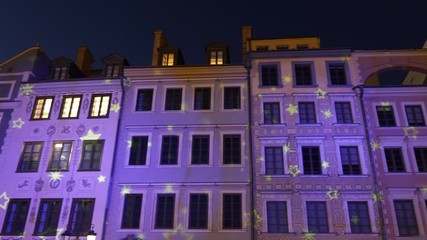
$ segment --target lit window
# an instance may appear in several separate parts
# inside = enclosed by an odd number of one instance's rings
[[[329,233],[328,219],[326,206],[326,202],[320,201],[307,201],[306,204],[307,215],[308,231],[314,233]]]
[[[140,219],[141,213],[142,199],[143,195],[141,194],[126,194],[125,197],[123,213],[121,227],[123,229],[138,229],[140,226]]]
[[[109,111],[110,101],[111,95],[109,94],[101,95],[97,94],[92,96],[91,110],[90,115],[91,118],[97,118],[108,117]]]
[[[266,102],[263,104],[264,112],[264,124],[279,124],[281,123],[280,116],[280,103],[278,102]]]
[[[68,165],[71,153],[73,143],[71,142],[73,141],[66,141],[62,142],[54,142],[53,145],[51,160],[50,160],[48,168],[49,171],[64,171],[68,170]]]
[[[241,107],[240,87],[224,87],[224,109],[240,109]]]
[[[153,91],[153,89],[139,89],[137,94],[136,107],[135,111],[151,111],[152,109]]]
[[[60,118],[78,118],[81,100],[82,96],[64,96],[61,109]]]
[[[316,122],[316,115],[315,106],[314,102],[300,102],[298,103],[300,123],[303,124],[315,124]]]
[[[119,76],[120,65],[108,65],[107,67],[105,76],[110,77],[115,77]]]
[[[238,194],[232,193],[226,193],[228,194],[223,194],[222,211],[222,221],[223,229],[241,229],[242,227],[242,195],[237,193]]]
[[[412,200],[394,200],[393,202],[394,204],[394,208],[400,237],[401,236],[410,236],[419,235],[419,229],[418,231],[417,221]]]
[[[270,233],[289,233],[288,226],[287,209],[287,205],[286,201],[268,201],[267,204],[267,226],[268,230],[266,230]]]
[[[28,212],[30,203],[30,199],[10,199],[10,202],[7,204],[8,206],[2,229],[2,235],[21,235],[24,231]]]
[[[223,51],[212,51],[210,54],[210,64],[213,65],[222,65],[223,63]]]
[[[282,147],[265,147],[265,174],[268,175],[282,175],[284,174],[283,153]]]
[[[207,229],[208,225],[208,194],[190,194],[189,219],[189,223],[188,228],[191,229]]]
[[[405,110],[409,126],[424,126],[426,125],[425,122],[422,109],[420,105],[407,105],[406,107],[405,105]]]
[[[165,53],[167,54],[162,54],[162,66],[173,66],[174,64],[174,54],[172,53]]]
[[[132,142],[130,154],[129,165],[146,165],[147,152],[148,144],[148,136],[133,136],[132,138]]]
[[[384,151],[387,165],[388,171],[389,172],[405,172],[405,166],[403,158],[401,149],[399,148],[384,148]]]
[[[171,135],[172,136],[163,136],[162,141],[161,155],[161,159],[160,164],[163,165],[176,165],[178,162],[179,139],[179,136],[175,136]]]
[[[37,97],[35,101],[34,107],[33,109],[32,118],[33,120],[44,119],[49,119],[53,101],[54,97]]]
[[[57,228],[61,211],[62,199],[42,199],[40,203],[38,215],[34,231],[34,235],[46,235],[44,236],[53,235],[57,235]]]
[[[317,175],[322,174],[321,163],[320,152],[319,147],[312,147],[308,146],[306,147],[302,147],[302,152],[303,164],[304,174],[311,175]]]
[[[54,78],[52,79],[65,79],[67,70],[67,67],[56,67],[54,70]]]
[[[90,231],[92,223],[93,212],[94,208],[95,199],[89,198],[91,199],[73,199],[71,209],[68,225],[68,230],[70,234],[75,235],[86,236],[89,231]]]
[[[87,141],[83,141],[83,146],[82,157],[80,165],[79,170],[84,171],[96,171],[100,170],[100,167],[102,155],[104,144],[104,140],[85,140]]]
[[[353,123],[353,120],[352,115],[350,102],[335,102],[335,111],[336,115],[337,123],[342,124],[349,124]]]
[[[194,110],[208,110],[210,109],[211,101],[211,89],[209,88],[195,88],[194,95]]]
[[[396,126],[396,124],[394,116],[393,107],[391,106],[376,106],[376,110],[378,118],[379,124],[379,126],[384,127],[391,127]]]
[[[175,194],[159,194],[157,197],[156,213],[155,218],[155,228],[158,229],[173,229],[174,227],[174,222],[175,200]]]
[[[350,220],[351,230],[352,233],[371,233],[371,227],[367,202],[359,202],[356,201],[352,202],[348,202],[348,211]]]
[[[21,155],[20,162],[18,166],[17,172],[32,172],[37,171],[40,159],[43,146],[43,142],[26,142],[28,143],[24,143],[24,146]]]

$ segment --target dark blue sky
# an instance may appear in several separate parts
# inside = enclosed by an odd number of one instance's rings
[[[318,0],[312,1],[294,0],[261,1],[241,0],[219,0],[215,1],[193,0],[105,0],[101,1],[89,0],[7,0],[0,3],[0,63],[5,60],[34,45],[39,42],[51,60],[63,55],[75,60],[76,51],[79,46],[88,46],[96,58],[95,66],[100,66],[102,58],[112,53],[117,53],[126,57],[132,66],[150,65],[154,29],[160,29],[164,31],[169,42],[181,48],[187,65],[204,63],[204,46],[213,41],[223,41],[229,44],[232,63],[241,63],[241,26],[252,25],[253,38],[262,38],[296,36],[320,36],[322,48],[380,49],[420,48],[427,38],[427,1],[423,0],[357,0]]]

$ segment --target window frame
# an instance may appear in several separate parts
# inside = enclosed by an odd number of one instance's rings
[[[103,118],[108,118],[109,116],[112,100],[112,94],[110,93],[107,93],[103,94],[92,94],[91,99],[91,101],[88,112],[88,119]],[[93,116],[92,113],[94,106],[94,101],[96,97],[101,97],[100,105],[99,105],[97,116]],[[108,106],[107,111],[105,115],[99,115],[101,114],[102,104],[103,103],[102,99],[107,96],[109,97],[108,102]]]
[[[407,167],[408,164],[406,159],[403,152],[405,152],[404,151],[403,147],[389,146],[384,146],[383,149],[382,153],[383,152],[385,167],[387,171],[386,170],[387,173],[400,174],[410,172],[411,170],[407,168],[408,166]],[[389,161],[386,156],[387,156],[386,150],[390,150],[391,151],[395,150],[399,150],[400,155],[399,157],[401,158],[403,169],[402,171],[394,171],[396,170],[391,171],[388,163]],[[391,167],[395,167],[396,163],[395,161],[395,157],[393,154],[393,162],[393,166]]]
[[[405,121],[405,126],[418,127],[426,127],[427,125],[426,126],[427,115],[425,107],[424,102],[402,102],[401,106],[403,110],[404,117],[403,117]],[[423,125],[410,125],[407,112],[406,109],[407,106],[419,106],[421,111],[421,116],[423,121]]]
[[[39,208],[37,216],[35,225],[34,226],[34,230],[33,235],[40,236],[42,235],[47,236],[54,236],[57,234],[57,230],[60,217],[61,213],[62,205],[63,198],[42,198],[40,201]],[[40,219],[42,215],[42,204],[46,201],[49,205],[48,210],[49,214],[49,218],[52,218],[53,211],[55,211],[49,208],[51,208],[51,204],[56,201],[58,201],[59,207],[57,214],[57,217],[53,216],[54,220],[56,217],[56,221],[53,221],[54,225],[55,223],[57,224],[53,227],[54,231],[50,233],[46,233],[46,230],[50,228],[45,226],[42,228],[48,228],[46,229],[45,229],[41,232],[37,232],[37,228],[40,223]]]
[[[179,153],[180,146],[183,147],[183,133],[181,132],[177,132],[171,131],[169,132],[163,132],[158,134],[158,144],[159,148],[158,156],[158,160],[156,164],[156,167],[166,168],[170,168],[181,167],[182,156]],[[176,136],[178,137],[177,162],[176,164],[161,164],[162,157],[163,139],[164,136]]]
[[[332,232],[330,231],[334,228],[331,228],[331,219],[332,215],[330,213],[330,207],[328,203],[328,201],[324,200],[311,199],[309,200],[305,200],[304,202],[305,218],[307,229],[307,230],[316,234],[327,234]],[[309,229],[308,218],[308,211],[307,204],[310,203],[321,203],[319,202],[324,203],[325,207],[325,211],[327,223],[327,232],[313,232],[313,231]]]
[[[146,196],[142,193],[137,193],[131,192],[133,193],[125,194],[123,197],[122,204],[120,205],[124,207],[121,208],[120,228],[122,230],[141,229],[143,216],[144,196],[146,199]],[[125,209],[131,205],[132,204],[127,203],[126,199],[127,199],[128,196],[138,196],[136,195],[141,196],[140,210],[139,215],[138,226],[136,227],[128,227],[124,226],[125,210]],[[135,212],[135,207],[130,210],[134,209]],[[132,205],[135,206],[135,204]]]
[[[222,111],[239,111],[243,110],[243,108],[244,100],[243,102],[244,97],[242,89],[243,89],[243,85],[231,85],[223,84],[223,86],[221,86],[222,90],[221,92],[222,94],[221,98],[222,102]],[[238,103],[239,107],[237,108],[226,108],[226,102],[225,97],[226,99],[225,89],[228,88],[239,88],[239,99]]]
[[[262,123],[266,125],[278,125],[283,124],[282,121],[283,116],[284,114],[282,112],[282,105],[280,101],[276,101],[272,102],[262,101],[262,114],[263,116]],[[268,115],[266,115],[266,104],[269,104],[270,106],[271,107],[276,106],[279,108],[277,109],[273,109],[273,111]],[[274,111],[274,110],[278,110],[278,114],[276,117],[278,117],[278,122],[276,123],[274,123],[275,116]],[[270,117],[271,118],[271,122],[267,122],[266,124],[266,116]]]
[[[151,87],[145,86],[143,87],[137,87],[135,90],[135,96],[134,105],[132,109],[132,112],[139,113],[151,113],[155,111],[155,104],[157,87]],[[151,101],[150,110],[138,110],[138,101],[139,91],[150,90],[152,91]]]
[[[209,65],[223,65],[224,63],[224,54],[225,54],[223,50],[222,49],[220,50],[211,50],[209,53]],[[220,53],[222,54],[219,54]]]
[[[177,226],[178,212],[178,206],[179,196],[177,191],[159,192],[156,191],[154,194],[155,197],[153,203],[154,205],[152,209],[154,209],[153,213],[152,224],[152,229],[156,231],[169,231]],[[160,195],[173,195],[174,197],[174,206],[173,204],[174,209],[173,210],[172,227],[168,228],[164,227],[160,228],[156,226],[157,218],[157,210],[159,198]]]
[[[161,56],[161,63],[160,65],[165,67],[174,66],[176,65],[175,61],[176,63],[175,57],[176,53],[172,52],[162,52],[160,58]]]
[[[73,232],[72,227],[71,229],[72,222],[71,222],[73,217],[72,216],[76,207],[75,204],[76,204],[80,201],[86,201],[91,202],[92,206],[92,211],[89,213],[90,217],[89,216],[90,221],[88,221],[88,227],[87,225],[88,232],[90,231],[93,218],[95,209],[96,198],[73,198],[70,210],[69,219],[68,218],[67,228],[70,234],[70,236],[76,236],[85,234],[86,236],[87,232]],[[83,225],[80,221],[78,225],[82,228],[80,229],[85,228],[79,225],[82,225]],[[83,219],[86,217],[80,217]]]
[[[364,145],[364,137],[362,136],[348,136],[342,137],[336,136],[335,138],[334,136],[335,142],[335,149],[337,162],[340,166],[338,169],[338,173],[340,177],[366,177],[369,173],[369,163],[367,163],[368,158],[369,159],[367,155],[366,155],[368,151]],[[359,156],[359,161],[361,174],[354,174],[350,175],[344,174],[342,167],[342,161],[340,151],[340,147],[357,147]]]
[[[10,82],[10,87],[11,85],[9,92],[6,97],[0,97],[0,101],[3,100],[9,100],[11,98],[15,88],[16,81],[1,81],[0,84],[0,86],[3,85],[9,84]]]
[[[82,151],[79,164],[79,167],[77,171],[101,171],[102,167],[102,161],[105,144],[105,140],[101,140],[99,139],[97,140],[84,140],[82,144]],[[87,143],[93,143],[97,144],[100,143],[102,144],[101,148],[102,147],[100,154],[99,160],[99,165],[98,169],[95,169],[92,167],[88,169],[82,169],[82,164],[84,159],[85,151],[85,144],[89,144]],[[94,159],[92,158],[91,158],[90,163],[91,167],[93,164]],[[91,155],[93,154],[92,152]]]
[[[258,87],[261,88],[278,88],[283,87],[283,85],[281,79],[281,71],[280,62],[261,62],[263,63],[259,63],[258,69],[259,73],[259,83]],[[276,68],[277,76],[276,74],[277,80],[277,84],[270,84],[266,85],[264,84],[263,75],[263,67],[267,67],[268,66],[275,66]],[[267,81],[271,81],[270,79]],[[270,75],[269,79],[271,77]]]
[[[300,88],[315,87],[319,86],[317,85],[316,76],[315,65],[314,61],[292,61],[292,71],[293,83],[293,87]],[[311,80],[311,84],[298,84],[297,79],[296,67],[299,65],[305,65],[310,66]]]
[[[245,140],[244,142],[245,136],[243,131],[221,131],[220,134],[220,151],[221,155],[220,160],[220,166],[223,167],[241,167],[245,165],[246,158],[244,158],[245,154],[244,156]],[[240,163],[233,163],[227,164],[229,163],[224,163],[224,136],[226,135],[240,135]]]
[[[185,225],[185,229],[190,232],[208,232],[212,231],[212,211],[213,207],[212,202],[212,191],[210,190],[191,190],[187,192],[187,203],[186,205],[188,210],[188,214],[186,214],[185,221],[184,220]],[[207,205],[208,203],[207,212],[207,228],[190,228],[190,214],[191,204],[190,206],[191,200],[191,195],[194,194],[206,194],[208,198],[207,201],[208,199]]]
[[[67,171],[69,170],[70,160],[73,154],[74,146],[74,141],[70,140],[65,140],[63,141],[54,141],[52,145],[52,148],[50,157],[49,162],[47,167],[47,171]],[[53,159],[55,154],[55,144],[59,144],[57,143],[67,144],[71,144],[69,154],[67,161],[66,169],[62,169],[52,168]],[[64,152],[63,149],[63,145],[60,152],[60,159],[61,159],[62,153]],[[61,160],[59,160],[59,165],[61,165],[62,160]]]
[[[13,198],[9,199],[9,203],[7,204],[7,208],[2,228],[1,235],[21,235],[25,230],[29,209],[30,211],[31,202],[31,198]],[[24,202],[28,204],[27,207],[26,212],[19,208],[20,209],[19,213],[20,215],[15,217],[17,212],[13,213],[14,215],[13,219],[11,223],[11,228],[16,231],[6,232],[8,221],[5,219],[9,219],[11,214],[13,204],[20,204],[21,202],[24,203]],[[21,216],[21,215],[25,215],[24,219],[23,224],[16,220],[17,218],[19,221],[19,216]],[[16,226],[17,224],[20,229],[16,230],[12,228],[14,228],[13,226],[17,227]]]
[[[278,234],[291,234],[295,232],[294,230],[294,226],[292,217],[294,212],[292,211],[291,206],[292,197],[290,194],[282,193],[267,193],[261,195],[262,208],[261,212],[263,213],[262,216],[267,216],[263,219],[268,219],[267,206],[267,202],[272,201],[281,201],[286,202],[287,210],[288,233],[275,233]],[[262,231],[269,234],[268,229],[267,220],[263,220],[265,221],[262,221]]]
[[[353,234],[369,234],[373,233],[372,230],[372,226],[370,209],[369,204],[367,201],[349,200],[350,201],[345,201],[345,203],[347,207],[347,213],[350,226],[350,232]],[[369,231],[367,232],[354,232],[352,228],[352,224],[353,222],[352,217],[354,216],[350,215],[350,204],[354,204],[359,204],[364,203],[366,206],[367,214],[367,218],[369,225]],[[359,227],[364,227],[362,226],[356,226]],[[358,214],[360,214],[359,211]],[[357,224],[356,222],[355,226]],[[356,216],[358,216],[357,214]]]
[[[328,87],[344,87],[351,86],[351,82],[348,64],[346,61],[326,61],[326,69],[328,81]],[[345,82],[344,84],[333,84],[332,81],[332,77],[330,71],[331,64],[332,65],[339,65],[337,64],[342,64],[344,70]]]
[[[215,97],[213,93],[214,85],[197,85],[192,87],[192,100],[191,98],[192,106],[192,111],[199,112],[211,112],[215,109],[214,108]],[[196,90],[198,90],[199,89],[209,89],[209,108],[204,108],[196,109]],[[203,101],[205,96],[202,94],[203,95],[201,100],[202,100],[200,104],[203,108]]]
[[[394,213],[396,226],[398,230],[396,233],[398,233],[400,237],[404,237],[419,236],[421,235],[421,231],[419,225],[419,219],[417,219],[416,208],[416,204],[413,199],[393,199],[391,202],[393,207],[393,211],[392,212]],[[415,220],[415,225],[417,232],[417,234],[413,234],[403,235],[401,234],[400,229],[399,222],[397,218],[396,207],[396,202],[410,202],[412,207],[413,220]],[[401,226],[404,227],[411,227],[409,226]],[[406,217],[408,216],[406,215],[405,215]]]
[[[412,153],[414,157],[413,159],[415,160],[415,165],[418,173],[427,173],[427,146],[412,146]],[[417,155],[415,151],[416,149],[421,151],[425,151],[425,153],[421,153],[421,154],[424,158],[424,164],[423,162],[424,167],[424,171],[420,171],[420,167],[418,163]]]
[[[163,105],[162,106],[163,112],[184,112],[185,110],[185,102],[186,96],[185,92],[186,92],[185,86],[181,85],[169,85],[171,86],[166,86],[164,89]],[[171,89],[181,89],[181,100],[180,109],[168,109],[166,108],[167,100],[167,91]]]
[[[40,164],[41,157],[43,152],[44,142],[42,141],[33,141],[29,142],[24,142],[22,146],[20,157],[16,172],[20,173],[29,172],[38,172],[38,168]],[[40,151],[38,154],[38,158],[37,163],[35,169],[30,170],[32,169],[21,170],[22,167],[21,166],[23,163],[24,152],[27,144],[32,145],[34,149],[34,145],[39,144],[40,146]],[[32,161],[29,161],[29,164],[30,166]],[[31,151],[31,155],[32,155],[33,151]],[[31,158],[33,157],[29,157]]]
[[[327,170],[321,166],[321,174],[310,174],[308,175],[304,173],[302,150],[302,147],[319,147],[320,153],[320,160],[321,164],[326,159],[325,154],[325,147],[324,143],[325,137],[316,137],[312,136],[314,137],[296,137],[297,143],[298,165],[301,172],[300,174],[305,176],[303,177],[323,177],[327,176]]]
[[[351,230],[351,216],[349,215],[348,206],[348,202],[356,201],[357,202],[366,202],[368,206],[368,210],[370,223],[371,232],[368,234],[377,234],[379,233],[379,229],[377,225],[375,224],[376,222],[375,212],[376,212],[375,202],[370,193],[361,194],[359,193],[348,193],[350,194],[341,195],[343,199],[344,212],[345,224],[345,232],[349,234],[361,234],[359,233],[352,233]]]
[[[129,148],[127,156],[126,166],[131,167],[141,167],[148,166],[149,156],[150,155],[149,152],[151,147],[151,143],[150,138],[151,140],[151,135],[145,134],[138,134],[140,135],[135,134],[135,135],[130,136],[131,145]],[[132,150],[133,145],[134,147],[133,139],[140,137],[146,137],[147,139],[147,143],[145,147],[145,164],[131,164]]]
[[[246,192],[243,190],[220,190],[219,196],[220,200],[219,211],[218,211],[219,227],[218,231],[221,232],[239,232],[246,231],[248,227],[244,217],[245,213],[249,211],[247,208],[246,203]],[[223,202],[224,198],[223,199],[224,194],[240,194],[241,198],[241,222],[241,228],[230,229],[228,228],[224,228],[223,218],[224,200]]]
[[[78,119],[80,114],[80,111],[83,99],[83,95],[64,95],[62,98],[61,108],[60,109],[58,119]],[[72,101],[70,106],[70,110],[67,117],[65,117],[63,116],[65,104],[65,102],[67,98],[72,98]],[[80,98],[79,105],[78,103],[78,108],[77,112],[76,117],[70,117],[72,111],[75,98]]]
[[[32,111],[30,120],[36,120],[34,121],[43,120],[49,120],[52,112],[52,108],[54,104],[55,96],[39,96],[35,98]],[[42,104],[42,109],[40,113],[40,117],[39,118],[35,118],[36,108],[38,100],[40,100],[43,99],[44,101]],[[51,99],[52,101],[52,102],[48,111],[48,116],[45,118],[42,117],[43,115],[46,102],[47,99]]]
[[[214,144],[214,134],[213,130],[205,131],[199,130],[201,131],[196,130],[195,131],[191,131],[188,133],[190,138],[190,141],[188,145],[188,152],[189,154],[187,164],[188,167],[212,167],[213,165],[213,159],[214,152],[213,148]],[[207,164],[193,164],[192,161],[193,136],[197,136],[198,135],[207,135],[209,139],[209,143],[208,162]]]
[[[392,128],[399,127],[401,126],[399,118],[398,119],[396,104],[395,102],[390,102],[385,106],[389,106],[392,107],[392,111],[395,123],[395,125],[393,126],[381,126],[377,110],[377,107],[383,107],[384,105],[379,102],[375,102],[374,104],[373,102],[373,115],[375,115],[376,122],[376,126],[380,128]]]
[[[126,147],[126,161],[122,161],[124,162],[123,168],[146,168],[150,166],[151,161],[151,150],[153,147],[153,140],[152,133],[150,132],[142,132],[136,131],[134,132],[129,132],[126,139],[129,139],[126,141],[132,141],[132,137],[137,136],[135,137],[142,136],[147,136],[148,138],[147,150],[146,159],[146,164],[144,165],[131,165],[129,164],[131,153],[131,147]]]
[[[316,102],[312,101],[298,101],[298,124],[302,125],[319,124],[316,110],[317,106],[316,107]],[[312,118],[310,118],[310,115],[312,113],[308,113],[304,115],[302,115],[301,110],[301,106],[303,105],[307,105],[309,104],[313,106],[313,107],[314,121],[315,122],[311,122]],[[307,117],[308,116],[309,118],[304,120],[306,122],[302,122],[303,117]]]
[[[336,124],[355,124],[355,121],[353,109],[354,109],[352,105],[353,105],[352,101],[334,101],[333,103],[335,115]],[[337,104],[348,104],[348,105],[350,112],[351,122],[346,122],[348,117],[344,112],[342,113],[344,122],[339,122],[338,119],[338,114],[339,116],[337,109]],[[346,110],[348,109],[344,109],[344,111]]]
[[[341,145],[343,146],[339,146],[339,150],[341,165],[342,174],[346,176],[357,176],[362,175],[363,171],[362,170],[362,166],[360,154],[359,146]],[[359,167],[359,173],[354,173],[353,167],[351,167],[355,164],[346,164],[349,165],[349,172],[351,173],[345,173],[344,168],[343,153],[342,149],[352,150],[356,150],[357,159],[357,163]],[[351,159],[349,159],[349,163],[353,163],[352,162],[351,156],[347,156]]]

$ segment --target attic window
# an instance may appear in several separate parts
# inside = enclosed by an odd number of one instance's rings
[[[211,51],[210,56],[210,65],[222,65],[223,63],[223,51]]]
[[[308,44],[297,44],[297,49],[308,49],[309,48]]]
[[[277,45],[276,48],[278,50],[288,50],[289,49],[289,45]]]
[[[172,53],[164,53],[166,54],[162,54],[162,66],[173,66],[174,64],[174,54]]]
[[[105,76],[110,77],[115,77],[119,76],[120,65],[108,65],[106,69],[106,71]]]
[[[66,75],[67,67],[55,67],[54,72],[54,79],[65,79]]]
[[[257,46],[256,49],[258,51],[265,51],[269,49],[268,46],[264,45],[262,46]]]

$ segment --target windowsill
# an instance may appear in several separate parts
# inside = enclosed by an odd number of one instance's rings
[[[30,171],[15,171],[15,173],[36,173],[39,171],[37,170],[34,170]]]
[[[87,170],[83,169],[85,170],[81,169],[78,169],[77,172],[98,172],[102,170],[98,169],[91,169]]]
[[[128,164],[124,167],[127,168],[136,168],[134,169],[143,168],[149,168],[149,166],[147,164],[143,165],[130,165]]]
[[[270,86],[258,85],[258,88],[264,89],[269,88],[283,88],[283,85],[272,85]]]
[[[135,114],[142,113],[152,113],[155,111],[151,110],[147,110],[141,111],[133,110],[132,113],[137,113]]]
[[[69,118],[61,117],[57,119],[59,120],[72,120],[79,119],[78,115],[77,117],[67,117]]]
[[[268,178],[278,178],[289,177],[293,176],[290,174],[283,174],[279,175],[279,174],[274,175],[270,175],[265,173],[264,172],[262,176],[261,174],[261,177]]]
[[[48,172],[69,172],[69,169],[64,170],[56,169],[49,169],[45,171]]]
[[[302,177],[307,177],[311,178],[324,177],[331,177],[331,175],[327,174],[301,174],[297,176]]]
[[[179,164],[159,164],[155,166],[158,168],[178,168],[182,166]]]
[[[343,126],[358,126],[361,124],[359,123],[332,123],[333,126],[338,126],[336,127]]]
[[[189,228],[185,229],[186,232],[199,233],[197,232],[203,233],[207,233],[212,232],[212,229],[188,229]]]
[[[163,110],[160,112],[165,113],[184,113],[187,111],[181,110]]]
[[[218,232],[246,232],[249,230],[245,229],[219,229]]]
[[[187,165],[187,167],[194,168],[198,168],[209,167],[213,167],[213,164],[209,163],[210,164],[191,164],[191,163]]]
[[[227,167],[233,168],[231,167],[237,168],[238,167],[242,167],[245,165],[243,164],[226,164],[222,163],[221,162],[220,167],[226,167],[229,168]]]
[[[427,175],[427,172],[414,172],[413,175],[424,175],[422,176]]]
[[[243,109],[241,108],[235,108],[233,109],[221,109],[221,111],[228,112],[243,111]]]
[[[102,119],[109,118],[109,116],[89,116],[86,118],[91,119]]]
[[[413,175],[413,173],[411,172],[386,172],[383,174],[388,175],[407,175],[405,176]]]
[[[296,232],[274,232],[276,233],[270,232],[261,232],[262,235],[276,235],[280,234],[282,237],[282,235],[287,236],[291,236],[292,234],[292,236],[296,235]]]
[[[293,84],[292,87],[295,88],[316,88],[319,86],[317,84],[311,85],[299,85]]]
[[[47,234],[43,233],[44,234],[40,233],[37,233],[39,234],[32,234],[32,236],[56,236],[56,233]],[[3,235],[2,233],[1,235]],[[44,239],[43,237],[42,239]]]
[[[377,236],[380,234],[378,233],[371,233],[373,232],[369,233],[357,233],[345,232],[344,235],[359,236]]]
[[[210,109],[193,109],[189,111],[187,112],[214,112],[214,110]]]
[[[50,118],[46,118],[34,119],[32,118],[28,120],[33,121],[39,121],[46,120],[50,120]]]
[[[339,174],[338,177],[351,178],[353,177],[358,178],[365,178],[370,177],[370,175],[360,174],[356,174],[352,175],[348,174]]]
[[[272,124],[265,124],[263,123],[258,126],[267,127],[279,127],[283,126],[283,127],[288,125],[286,123]]]
[[[320,123],[306,123],[308,124],[304,123],[297,123],[294,125],[301,126],[312,127],[317,126],[321,126],[324,124]]]
[[[344,87],[351,87],[354,85],[348,84],[334,84],[328,83],[327,87],[335,88]]]

